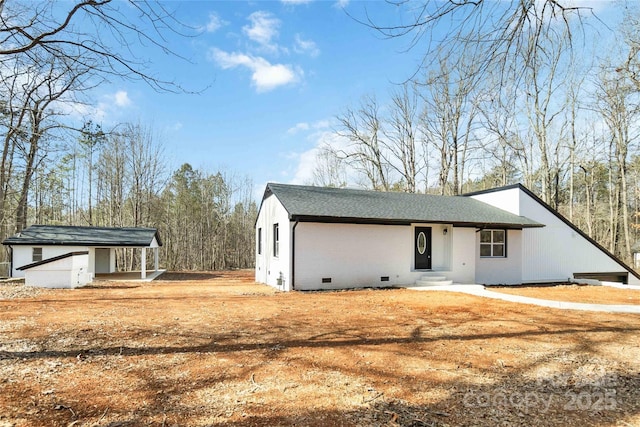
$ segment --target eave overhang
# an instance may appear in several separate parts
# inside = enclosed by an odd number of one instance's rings
[[[298,215],[289,215],[290,222],[328,223],[357,224],[408,226],[414,224],[442,224],[451,225],[455,227],[483,229],[513,229],[536,228],[544,227],[544,224],[536,223],[535,224],[529,223],[525,224],[513,223],[472,222],[449,221],[443,220],[407,219],[366,218],[323,216]]]

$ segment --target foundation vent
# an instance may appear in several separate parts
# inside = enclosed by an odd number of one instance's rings
[[[322,278],[322,283],[331,283],[332,281],[332,279],[330,278]]]
[[[383,276],[380,278],[381,282],[388,282],[390,280],[389,276]]]

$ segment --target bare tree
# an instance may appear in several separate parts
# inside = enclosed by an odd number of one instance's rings
[[[610,143],[609,148],[611,163],[611,175],[612,195],[613,199],[611,205],[612,241],[616,242],[613,247],[617,253],[621,253],[623,257],[629,257],[631,253],[631,241],[629,231],[629,210],[627,180],[627,168],[629,152],[632,142],[636,139],[632,132],[632,128],[637,119],[640,112],[640,106],[632,83],[625,79],[621,79],[616,75],[603,71],[598,82],[597,105],[598,111],[604,120],[610,134]],[[617,231],[621,231],[623,240],[621,249],[617,247]],[[621,230],[616,225],[619,217],[623,221]]]
[[[26,226],[29,189],[33,175],[40,162],[47,156],[48,150],[44,144],[51,138],[54,131],[62,127],[60,120],[60,103],[73,100],[73,94],[80,90],[88,87],[86,83],[90,70],[78,66],[67,58],[49,57],[34,63],[25,63],[17,58],[3,61],[5,67],[11,66],[5,76],[3,89],[8,90],[1,95],[11,100],[5,103],[7,119],[4,123],[5,128],[3,158],[1,169],[3,195],[0,199],[6,202],[6,193],[9,189],[8,182],[16,177],[17,169],[16,159],[19,159],[21,185],[17,185],[18,191],[15,220],[15,229],[19,231]],[[6,215],[6,204],[3,211]]]
[[[571,42],[572,36],[571,27],[573,21],[581,21],[584,16],[592,14],[591,8],[576,6],[569,0],[511,0],[503,1],[481,0],[440,1],[422,0],[418,1],[393,0],[386,2],[396,8],[402,8],[402,21],[398,23],[376,21],[367,15],[364,19],[354,17],[358,21],[378,31],[387,38],[408,38],[408,49],[420,48],[424,52],[422,65],[428,68],[435,65],[441,57],[460,58],[458,53],[465,50],[484,53],[477,58],[475,70],[479,75],[496,68],[504,81],[521,78],[523,66],[536,62],[547,35],[562,27],[567,30],[566,34]],[[515,58],[525,58],[523,63]],[[443,30],[447,36],[442,37]]]
[[[448,62],[450,58],[441,58],[439,71],[431,73],[423,87],[422,96],[424,103],[424,111],[422,117],[422,125],[427,139],[438,153],[439,167],[439,186],[441,194],[449,192],[453,194],[460,194],[471,140],[473,139],[473,128],[478,112],[475,104],[472,100],[472,95],[475,89],[474,68],[472,59],[467,55],[465,66],[461,68],[454,67]],[[456,58],[458,65],[463,64]]]
[[[419,150],[421,145],[420,138],[418,92],[414,84],[405,83],[392,95],[390,116],[387,120],[388,125],[383,131],[386,138],[383,143],[390,154],[390,165],[401,177],[401,183],[404,191],[412,193],[416,192],[419,177],[424,168],[424,163],[420,156]]]
[[[517,102],[513,97],[506,95],[512,93],[512,89],[508,88],[503,92],[499,89],[506,86],[502,83],[489,78],[475,96],[475,101],[478,111],[478,128],[481,129],[479,157],[485,167],[485,171],[493,171],[495,178],[489,185],[494,186],[503,186],[514,183],[513,178],[524,180],[525,185],[532,187],[533,167],[527,151],[525,142],[519,128]]]
[[[418,92],[415,85],[405,84],[391,95],[390,104],[384,108],[379,105],[373,96],[365,97],[357,110],[349,109],[342,115],[338,117],[340,128],[336,133],[350,142],[346,149],[332,149],[323,160],[325,169],[329,166],[339,173],[337,161],[342,162],[365,177],[367,186],[375,189],[413,192],[417,192],[418,182],[425,167],[424,159],[421,155],[420,109]],[[323,170],[324,175],[331,171]]]
[[[365,177],[369,186],[374,189],[388,191],[390,187],[389,172],[390,167],[384,153],[384,144],[380,141],[383,136],[382,129],[383,124],[378,103],[374,96],[366,96],[357,110],[347,109],[345,113],[337,117],[340,127],[336,134],[350,141],[350,146],[344,150],[339,150],[336,154],[354,169]]]
[[[103,77],[114,76],[142,80],[155,89],[166,91],[177,91],[181,89],[176,82],[160,77],[153,72],[149,61],[142,58],[142,52],[136,53],[136,46],[141,51],[151,47],[180,58],[167,42],[169,34],[192,35],[193,30],[176,20],[172,12],[159,2],[147,1],[78,0],[68,3],[62,3],[51,0],[41,1],[14,1],[0,0],[0,58],[22,56],[29,58],[34,63],[47,57],[66,58],[75,62],[77,67],[92,69],[95,74]]]
[[[347,186],[347,181],[345,165],[343,161],[332,147],[327,145],[318,149],[316,156],[316,164],[313,173],[313,184],[319,186],[340,188]]]
[[[562,136],[558,133],[562,127],[558,124],[554,130],[554,125],[561,119],[566,106],[567,98],[564,93],[567,85],[564,71],[571,68],[571,60],[567,61],[566,54],[570,53],[564,41],[568,36],[554,33],[548,35],[548,39],[538,44],[539,53],[532,58],[524,57],[523,62],[526,77],[523,81],[521,87],[524,93],[523,97],[526,103],[526,112],[530,130],[535,139],[537,147],[536,153],[539,160],[538,168],[540,179],[542,200],[554,207],[558,208],[558,187],[555,183],[559,180],[560,169],[557,160],[566,158],[560,154]],[[530,157],[534,159],[533,152]]]

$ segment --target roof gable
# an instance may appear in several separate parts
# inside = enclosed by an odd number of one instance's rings
[[[407,224],[419,222],[444,223],[462,226],[515,228],[540,227],[544,225],[527,218],[516,215],[474,199],[461,196],[442,196],[393,192],[380,192],[376,191],[279,184],[269,183],[265,192],[265,198],[274,195],[281,203],[287,211],[291,220],[303,221],[396,224]]]
[[[472,196],[498,192],[513,189],[518,189],[544,208],[571,229],[589,242],[635,277],[640,279],[640,273],[636,271],[621,259],[615,255],[578,227],[559,212],[544,201],[534,193],[523,185],[519,183],[496,188],[472,192],[464,195],[467,196]]]
[[[16,235],[5,239],[2,243],[6,245],[65,245],[88,246],[117,247],[149,247],[155,238],[159,246],[162,246],[157,229],[153,228],[127,227],[122,228],[110,227],[55,226],[47,225],[32,225]]]

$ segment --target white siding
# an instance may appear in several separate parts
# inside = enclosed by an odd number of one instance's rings
[[[465,228],[453,227],[453,245],[452,265],[449,272],[445,275],[456,283],[465,284],[470,284],[475,283],[476,260],[475,256],[476,250],[475,240],[476,236],[475,229],[471,228]]]
[[[552,212],[518,187],[509,189],[471,196],[479,200],[518,215],[522,215],[545,225],[541,228],[529,228],[522,231],[521,255],[522,259],[522,282],[562,281],[573,277],[573,273],[594,272],[622,272],[626,269],[603,251],[559,218]],[[629,282],[633,284],[640,284],[640,280],[629,273]],[[483,274],[484,266],[479,266],[479,275]],[[509,244],[509,251],[514,250],[514,244]]]
[[[515,187],[513,188],[470,196],[473,198],[516,215],[523,215],[528,217],[531,219],[535,219],[525,214],[521,213],[520,197],[522,192],[519,188]]]
[[[522,283],[522,230],[507,230],[506,248],[507,256],[503,258],[490,258],[480,257],[479,246],[480,248],[480,233],[476,233],[475,247],[479,249],[476,250],[476,282],[479,284],[518,284]]]
[[[16,245],[12,246],[13,252],[13,262],[11,275],[14,277],[24,277],[25,275],[24,271],[17,270],[17,268],[33,263],[32,254],[33,246]],[[70,252],[85,251],[90,249],[86,247],[72,246],[62,246],[58,245],[56,246],[35,246],[38,247],[42,247],[42,258],[43,260],[65,254]]]
[[[275,196],[272,195],[263,200],[256,224],[256,236],[258,235],[257,230],[262,228],[262,254],[258,254],[258,242],[256,242],[256,255],[255,278],[256,282],[263,283],[285,290],[291,290],[291,268],[290,259],[291,229],[294,225],[289,221],[287,212]],[[273,253],[273,225],[278,223],[279,229],[279,256],[275,257]]]
[[[300,223],[296,229],[295,242],[296,251],[295,264],[295,288],[301,290],[387,286],[412,283],[416,276],[412,274],[413,254],[413,228],[408,226],[363,225],[345,224]],[[381,282],[381,276],[389,276],[389,282]],[[322,278],[330,278],[332,283],[322,283]]]
[[[89,258],[87,253],[82,255],[75,255],[31,268],[25,271],[25,284],[31,286],[50,288],[73,288],[83,286],[91,281],[91,276],[88,272],[88,266]]]
[[[524,230],[523,249],[523,281],[530,282],[565,280],[573,277],[573,273],[588,272],[611,272],[624,271],[624,268],[609,256],[566,224],[543,206],[523,192],[520,198],[521,211],[523,215],[546,225],[544,228]],[[634,276],[629,275],[629,281],[638,281]]]
[[[451,225],[433,224],[414,224],[411,233],[412,238],[415,239],[415,233],[413,230],[414,227],[431,227],[432,231],[432,269],[438,271],[448,271],[451,269],[452,261],[452,244],[453,234]],[[411,248],[411,256],[413,260],[414,254],[415,242],[412,241]],[[446,228],[447,234],[442,233]]]
[[[432,269],[459,283],[473,283],[475,268],[474,229],[454,228],[449,225],[431,224],[415,224],[408,226],[306,223],[299,223],[295,235],[295,288],[299,290],[352,288],[357,287],[378,287],[411,285],[426,272],[414,269],[414,230],[416,226],[432,228]],[[331,283],[322,283],[322,278],[331,279]],[[389,281],[382,281],[381,277],[388,277]],[[452,246],[460,250],[452,251]],[[446,227],[447,234],[442,233]]]

